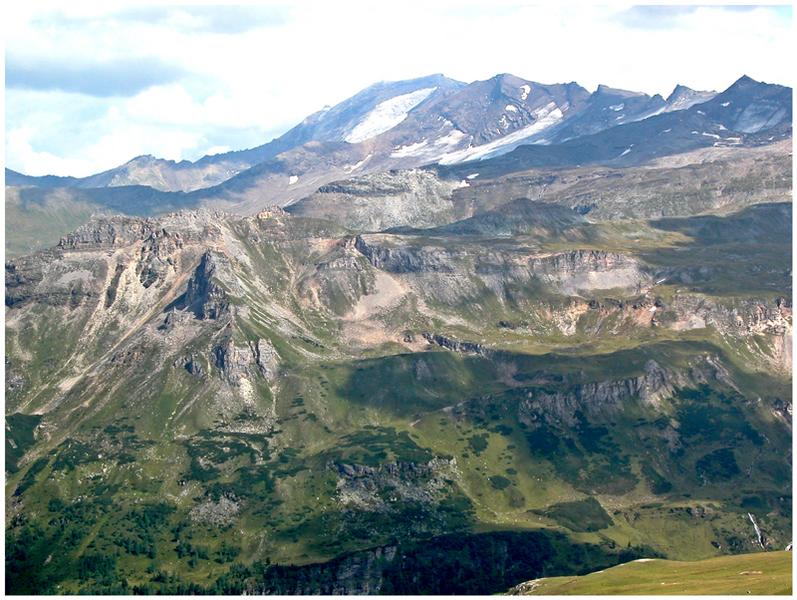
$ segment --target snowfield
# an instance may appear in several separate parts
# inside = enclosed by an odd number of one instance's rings
[[[434,87],[421,89],[410,93],[397,96],[381,102],[364,117],[349,133],[343,140],[350,143],[358,143],[376,136],[389,130],[396,126],[406,119],[408,112],[419,104],[438,88]]]
[[[451,164],[496,156],[510,151],[523,143],[533,143],[532,137],[546,130],[560,121],[564,116],[561,110],[553,101],[545,106],[538,109],[534,112],[535,122],[501,138],[485,144],[449,153],[440,159],[440,164]]]
[[[425,139],[419,142],[397,148],[391,153],[391,157],[399,158],[414,157],[420,157],[427,160],[436,160],[461,144],[468,136],[458,129],[454,129],[447,134],[432,141]]]

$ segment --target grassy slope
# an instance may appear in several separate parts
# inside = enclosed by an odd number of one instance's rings
[[[103,208],[98,205],[57,196],[56,192],[44,203],[20,203],[17,189],[7,187],[5,208],[6,226],[6,255],[12,257],[26,254],[56,245],[60,238],[88,221],[92,214],[103,212]]]
[[[573,435],[552,428],[560,442],[555,454],[530,443],[512,408],[527,389],[547,386],[533,381],[541,372],[568,375],[575,380],[600,381],[640,375],[648,357],[666,366],[677,366],[705,351],[717,352],[711,331],[635,330],[622,335],[579,331],[573,336],[529,336],[488,326],[478,331],[465,327],[456,337],[492,342],[506,351],[493,360],[443,351],[395,354],[395,347],[371,348],[366,358],[335,354],[312,362],[296,351],[296,339],[282,338],[255,317],[237,324],[248,337],[272,338],[283,360],[284,378],[277,400],[278,433],[257,439],[242,435],[212,434],[201,419],[186,429],[192,436],[173,441],[161,428],[182,398],[200,397],[195,381],[182,369],[176,369],[132,411],[127,389],[75,433],[85,445],[64,443],[36,470],[31,467],[11,476],[7,495],[19,488],[28,512],[47,530],[38,540],[44,575],[72,574],[58,591],[78,591],[86,584],[73,579],[79,555],[117,552],[117,575],[135,584],[153,580],[150,566],[202,584],[228,571],[230,561],[222,555],[223,542],[241,552],[233,560],[241,564],[265,556],[278,563],[309,563],[387,542],[394,536],[410,538],[429,533],[408,525],[435,522],[433,534],[456,530],[462,525],[463,503],[474,510],[468,524],[474,531],[568,527],[584,512],[605,529],[575,527],[573,539],[619,547],[648,545],[668,556],[691,560],[716,553],[712,541],[748,543],[731,551],[749,551],[748,507],[777,516],[764,525],[772,531],[786,531],[786,517],[775,510],[784,492],[783,462],[771,452],[783,444],[781,428],[736,396],[701,394],[699,404],[714,409],[705,413],[683,412],[696,399],[680,399],[671,410],[691,431],[683,457],[670,457],[656,432],[667,423],[640,407],[586,423]],[[336,500],[335,475],[327,466],[331,460],[377,465],[392,461],[424,462],[432,456],[455,456],[461,474],[442,507],[423,514],[407,503],[386,514],[344,514]],[[246,497],[239,528],[192,525],[187,512],[214,488]],[[696,463],[711,450],[734,447],[742,472],[763,454],[766,471],[709,486],[696,480]],[[285,248],[264,244],[248,249],[260,276],[281,291],[288,276],[278,268]],[[597,470],[614,475],[621,469],[628,484],[617,491],[583,475]],[[158,518],[141,516],[140,505],[162,501],[176,509]],[[124,450],[136,459],[106,450],[100,458],[90,449],[111,445],[105,438],[124,439]],[[338,336],[333,326],[316,325],[313,332],[332,349]],[[190,451],[220,468],[218,477],[192,464]],[[176,552],[185,539],[203,551],[195,557]],[[443,409],[467,401],[469,410],[456,419]],[[654,492],[649,488],[661,476],[674,486],[671,491]],[[487,313],[498,319],[488,296],[471,318]],[[517,369],[517,383],[509,383],[499,369],[508,364]],[[510,321],[529,317],[517,308],[501,306]],[[764,432],[773,445],[759,451],[755,431]],[[744,389],[749,398],[762,380],[751,376]],[[62,565],[48,558],[54,544],[61,550]],[[411,322],[412,313],[395,316],[400,324]],[[654,464],[659,475],[645,475],[644,466]],[[225,448],[234,448],[236,457],[224,461]],[[256,309],[259,301],[251,296],[245,303]],[[128,378],[129,390],[144,380]],[[56,516],[68,522],[55,531]],[[601,506],[585,503],[585,496],[597,499]],[[23,426],[17,437],[24,442],[28,437]],[[669,227],[661,236],[676,236]]]
[[[535,595],[639,594],[689,595],[743,594],[790,595],[792,591],[792,552],[782,551],[719,557],[693,562],[668,561],[660,559],[636,561],[580,577],[560,577],[537,580],[531,593]]]

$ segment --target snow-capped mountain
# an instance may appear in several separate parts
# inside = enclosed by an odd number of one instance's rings
[[[191,197],[179,198],[179,205],[194,201],[251,212],[267,204],[288,204],[335,180],[367,173],[439,163],[449,165],[499,157],[522,146],[519,156],[536,165],[576,164],[607,160],[636,161],[706,145],[733,145],[743,143],[741,136],[791,126],[791,89],[742,78],[720,95],[677,86],[667,99],[601,85],[592,95],[578,84],[542,84],[506,74],[467,84],[438,75],[403,81],[377,83],[335,106],[318,111],[275,140],[255,148],[205,157],[193,163],[166,161],[152,157],[139,157],[119,167],[87,178],[29,177],[7,170],[9,185],[68,188],[111,188],[140,185],[150,202],[153,190],[191,192]]]

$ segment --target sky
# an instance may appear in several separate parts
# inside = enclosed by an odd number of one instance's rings
[[[591,91],[601,84],[666,96],[678,82],[696,89],[724,89],[743,74],[768,82],[793,86],[793,35],[791,6],[666,6],[596,5],[567,2],[536,4],[506,1],[435,0],[393,2],[301,1],[244,5],[96,1],[66,2],[4,2],[5,51],[5,166],[26,173],[84,176],[117,166],[142,153],[178,160],[260,145],[283,133],[311,113],[344,100],[374,82],[407,79],[439,72],[467,83],[507,72],[542,84],[576,81]]]

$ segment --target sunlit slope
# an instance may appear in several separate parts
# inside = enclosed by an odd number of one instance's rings
[[[579,577],[560,577],[540,579],[522,584],[510,592],[514,594],[552,595],[584,595],[591,594],[614,595],[620,594],[705,595],[730,594],[775,595],[790,595],[792,591],[792,552],[772,552],[718,557],[700,561],[688,562],[642,559]]]

